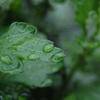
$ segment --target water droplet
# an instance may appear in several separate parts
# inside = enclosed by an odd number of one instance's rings
[[[53,80],[51,79],[47,79],[41,84],[43,88],[45,86],[50,86],[53,82]]]
[[[28,25],[26,30],[33,34],[37,33],[36,32],[36,28],[31,25]]]
[[[19,26],[18,30],[19,29],[23,31],[24,30],[25,31],[27,24],[22,22],[19,22],[17,25]]]
[[[12,64],[11,58],[7,56],[0,56],[0,60],[4,63],[10,65]]]
[[[39,56],[35,54],[32,54],[28,56],[28,59],[35,61],[33,60],[39,60],[40,57]]]
[[[54,45],[52,44],[47,44],[43,47],[43,51],[47,53],[51,52],[54,48]]]
[[[64,53],[60,52],[55,54],[51,57],[51,60],[56,63],[61,61],[65,56]]]

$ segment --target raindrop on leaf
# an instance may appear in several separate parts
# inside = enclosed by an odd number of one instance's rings
[[[31,61],[38,60],[39,60],[40,57],[39,56],[35,54],[32,54],[28,56],[28,59],[33,60]]]
[[[54,48],[54,45],[52,44],[46,44],[43,48],[43,50],[46,54],[47,53],[51,52]]]
[[[51,60],[56,63],[61,61],[65,56],[64,53],[60,52],[55,54],[51,57]]]

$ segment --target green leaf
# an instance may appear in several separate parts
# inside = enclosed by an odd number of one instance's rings
[[[33,61],[35,62],[31,61],[24,61],[25,68],[24,72],[17,74],[11,75],[7,74],[9,75],[6,75],[5,80],[6,82],[10,82],[8,81],[13,82],[22,83],[31,87],[33,86],[42,87],[51,85],[53,82],[52,76],[50,76],[54,73],[59,71],[63,67],[62,63],[57,63],[59,64],[54,63],[50,63],[41,61]]]
[[[53,42],[52,42],[48,40],[36,37],[35,38],[36,28],[31,25],[27,25],[26,23],[20,22],[14,22],[10,27],[8,31],[0,37],[0,67],[0,71],[7,73],[11,73],[13,74],[15,73],[22,72],[24,67],[23,62],[23,60],[29,60],[34,62],[34,61],[38,60],[50,62],[59,62],[63,59],[64,55],[62,50],[53,46],[54,45]]]
[[[77,89],[72,93],[65,97],[64,98],[63,100],[100,100],[100,83],[98,84],[93,84],[83,87]]]
[[[97,42],[98,41],[94,42],[88,42],[83,40],[79,37],[76,36],[75,38],[79,45],[83,47],[84,48],[89,50],[94,49],[100,46],[100,42],[99,41]]]
[[[95,84],[93,85],[92,85],[78,89],[75,93],[77,100],[100,100],[100,84]]]
[[[85,0],[71,0],[74,1],[75,4],[77,9],[76,10],[76,19],[79,23],[82,28],[84,29],[85,28],[85,24],[87,23],[85,23],[88,16],[88,14],[92,9],[93,11],[96,5],[94,4],[96,4],[95,1],[96,0],[87,0],[89,1]]]
[[[98,29],[97,30],[98,26],[98,19],[99,17],[97,13],[95,12],[97,11],[91,11],[88,13],[88,17],[86,21],[86,26],[87,32],[88,34],[87,35],[89,40],[93,35],[94,34],[95,34]],[[95,38],[95,37],[94,36],[94,38]]]

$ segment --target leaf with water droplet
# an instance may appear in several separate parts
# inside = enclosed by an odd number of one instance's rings
[[[27,25],[26,23],[20,22],[14,22],[10,27],[8,31],[0,37],[0,66],[0,71],[7,73],[12,73],[12,74],[16,73],[21,72],[24,70],[23,68],[25,64],[23,64],[23,60],[28,61],[34,61],[39,60],[49,62],[59,62],[63,59],[64,55],[62,50],[56,47],[54,47],[53,42],[50,41],[44,38],[40,38],[40,36],[35,36],[34,34],[36,33],[36,29],[35,27],[31,25]],[[5,48],[5,52],[4,54],[4,50]],[[56,53],[61,52],[58,54]]]
[[[36,54],[32,54],[28,56],[28,59],[33,60],[31,61],[38,60],[39,60],[40,57]]]
[[[54,48],[54,45],[52,44],[46,44],[43,48],[43,50],[46,54],[47,53],[51,52]]]
[[[65,56],[64,53],[60,52],[55,54],[51,57],[51,60],[56,63],[61,61]]]

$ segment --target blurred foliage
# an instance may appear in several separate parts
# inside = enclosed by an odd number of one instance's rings
[[[24,72],[17,74],[13,74],[15,75],[0,73],[0,100],[99,100],[100,98],[99,94],[100,92],[100,36],[100,0],[0,0],[0,35],[1,35],[7,31],[10,24],[16,21],[23,22],[27,22],[25,23],[31,24],[36,27],[38,31],[36,36],[34,37],[37,38],[48,39],[54,42],[56,47],[57,46],[63,49],[65,54],[65,57],[63,61],[59,63],[51,63],[43,62],[39,60],[34,62],[28,60],[24,62],[25,65]],[[41,44],[43,44],[42,41]]]

